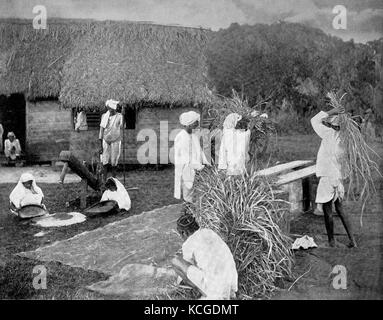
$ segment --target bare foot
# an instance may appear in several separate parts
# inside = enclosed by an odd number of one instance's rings
[[[343,244],[335,240],[329,242],[329,247],[334,248],[343,248],[347,247]]]

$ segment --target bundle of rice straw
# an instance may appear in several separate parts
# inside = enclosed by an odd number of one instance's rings
[[[213,106],[209,108],[208,113],[213,119],[209,129],[213,130],[218,128],[221,129],[226,118],[230,113],[237,113],[243,117],[246,117],[250,120],[249,127],[250,130],[256,132],[258,137],[260,137],[274,131],[274,126],[271,120],[266,118],[260,117],[261,111],[258,107],[264,102],[258,102],[254,107],[250,107],[246,98],[240,97],[238,93],[233,89],[231,98],[223,97],[217,97]],[[259,115],[254,117],[250,115],[255,111],[258,111]]]
[[[281,226],[287,222],[288,207],[286,201],[276,198],[270,186],[266,180],[258,176],[253,172],[247,175],[235,177],[225,175],[212,166],[197,173],[194,186],[197,202],[189,209],[196,219],[200,227],[211,229],[219,234],[228,245],[232,252],[236,263],[239,279],[239,293],[243,298],[269,297],[276,288],[276,281],[291,275],[291,269],[293,262],[293,255],[291,249],[291,239],[283,232]]]
[[[360,223],[363,227],[362,219],[365,206],[367,202],[376,192],[376,188],[374,183],[373,174],[376,173],[382,178],[378,165],[372,158],[375,156],[380,159],[379,155],[368,145],[364,139],[362,134],[359,129],[357,124],[348,113],[338,114],[339,120],[339,125],[340,129],[339,134],[340,145],[343,150],[343,155],[341,159],[342,169],[344,177],[348,179],[347,199],[351,198],[355,201],[361,201],[362,204],[361,209]],[[333,92],[331,92],[326,95],[330,100],[329,104],[333,107],[341,107],[345,93],[339,99],[339,95]]]

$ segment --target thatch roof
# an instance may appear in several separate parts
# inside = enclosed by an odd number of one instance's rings
[[[205,53],[210,31],[202,29],[159,25],[144,23],[79,20],[48,19],[48,30],[34,30],[30,20],[2,19],[0,23],[0,94],[9,94],[23,91],[29,99],[49,97],[59,97],[64,107],[81,107],[93,108],[103,106],[107,99],[112,98],[128,103],[143,102],[158,104],[178,105],[204,103],[209,97],[209,91],[207,87],[207,66]]]
[[[207,81],[207,67],[205,53],[209,32],[207,30],[158,25],[136,24],[125,22],[104,22],[93,24],[91,30],[77,45],[64,66],[63,71],[64,75],[60,99],[65,106],[76,106],[91,107],[103,105],[106,100],[111,98],[129,103],[134,103],[140,101],[159,103],[181,104],[190,103],[202,103],[206,100],[208,93],[206,85]]]
[[[72,49],[75,42],[84,33],[84,29],[78,25],[70,23],[69,21],[59,20],[52,22],[48,21],[48,28],[37,30],[33,28],[31,20],[5,19],[0,20],[0,94],[8,95],[12,93],[20,92],[25,93],[28,98],[32,100],[39,97],[58,97],[60,92],[62,72],[61,71],[65,61]]]

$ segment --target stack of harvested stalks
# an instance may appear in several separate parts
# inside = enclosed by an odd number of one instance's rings
[[[276,281],[291,275],[291,269],[293,262],[293,255],[291,249],[291,239],[284,234],[282,225],[287,222],[288,207],[285,201],[276,198],[270,186],[266,180],[257,176],[254,172],[238,177],[228,176],[212,166],[203,170],[197,174],[194,186],[198,201],[190,209],[201,227],[211,229],[218,233],[228,245],[232,252],[235,259],[239,277],[239,292],[242,298],[269,297],[276,288]]]
[[[338,114],[339,120],[339,125],[340,129],[339,134],[340,145],[343,150],[343,155],[341,159],[342,170],[344,177],[348,179],[347,199],[350,198],[355,201],[361,201],[362,206],[361,209],[360,224],[363,225],[362,221],[364,209],[367,202],[376,192],[376,188],[374,182],[374,173],[382,177],[378,165],[373,159],[373,157],[380,158],[379,156],[366,142],[356,123],[348,113]],[[326,95],[330,100],[329,104],[334,108],[342,107],[342,100],[346,94],[341,95],[331,92]]]

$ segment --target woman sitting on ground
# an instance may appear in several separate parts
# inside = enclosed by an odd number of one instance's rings
[[[45,208],[43,204],[44,195],[41,189],[37,185],[35,179],[33,175],[29,173],[25,173],[21,175],[21,176],[16,186],[13,190],[10,195],[10,205],[11,211],[16,212],[23,207],[29,205],[39,205]]]
[[[182,244],[182,256],[177,257],[172,260],[172,265],[178,275],[182,278],[185,283],[190,285],[198,290],[202,295],[201,299],[212,300],[235,298],[235,294],[238,289],[238,276],[234,259],[230,249],[217,233],[209,229],[199,227],[193,216],[189,214],[185,214],[180,217],[177,222],[177,230],[185,242]]]
[[[116,201],[120,210],[124,210],[129,211],[131,207],[131,201],[128,193],[122,183],[117,180],[116,178],[112,177],[108,178],[105,184],[106,189],[103,194],[101,200],[101,202],[108,201]]]

